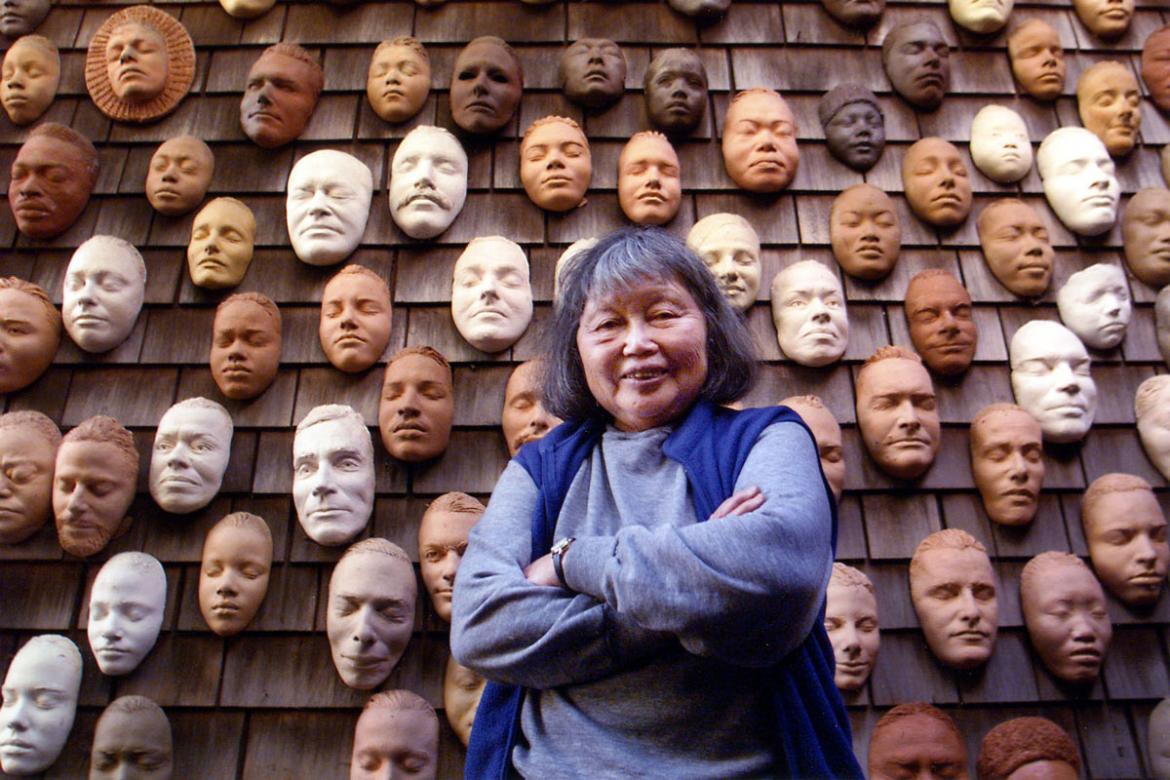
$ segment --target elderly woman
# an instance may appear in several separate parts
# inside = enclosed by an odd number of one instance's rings
[[[455,590],[451,642],[456,659],[489,679],[472,732],[466,774],[468,778],[645,776],[685,778],[781,776],[862,777],[852,753],[848,721],[833,679],[833,651],[823,628],[823,608],[835,543],[835,510],[810,432],[785,406],[734,412],[721,407],[749,388],[755,365],[751,337],[700,260],[677,239],[655,229],[629,229],[605,237],[566,268],[546,348],[545,406],[567,422],[519,451],[497,483],[488,510],[472,531]]]

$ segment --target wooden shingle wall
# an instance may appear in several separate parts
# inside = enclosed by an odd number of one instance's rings
[[[141,247],[149,268],[146,304],[129,341],[106,356],[87,356],[65,341],[51,369],[33,386],[6,399],[5,410],[39,408],[66,429],[96,413],[111,414],[133,430],[143,457],[133,530],[95,558],[81,562],[61,553],[51,523],[27,544],[0,548],[0,670],[28,637],[49,630],[74,637],[86,658],[81,704],[69,743],[47,778],[82,778],[96,716],[116,695],[143,693],[165,707],[175,730],[176,778],[345,778],[354,724],[366,695],[344,688],[332,667],[323,628],[328,575],[341,552],[310,543],[296,522],[290,501],[292,427],[310,407],[326,402],[350,403],[375,427],[382,365],[360,376],[344,375],[327,364],[315,336],[321,290],[334,270],[304,266],[288,248],[282,190],[294,160],[319,148],[355,153],[374,170],[376,190],[364,242],[353,259],[385,274],[394,295],[391,353],[406,344],[431,344],[456,366],[456,427],[447,456],[425,469],[403,469],[378,448],[378,497],[369,533],[389,538],[417,556],[417,523],[428,500],[445,491],[462,490],[487,498],[508,456],[497,425],[509,367],[534,355],[540,323],[550,315],[553,264],[567,243],[623,225],[616,193],[616,161],[625,138],[647,126],[640,87],[653,52],[668,46],[698,47],[711,77],[708,116],[694,136],[676,145],[683,165],[684,206],[668,228],[683,238],[695,220],[716,211],[736,211],[752,221],[764,242],[761,299],[748,315],[767,365],[748,402],[762,405],[796,393],[819,393],[844,427],[848,466],[838,557],[865,570],[877,585],[883,634],[881,655],[869,686],[848,701],[860,758],[876,718],[896,701],[932,700],[953,715],[967,735],[973,765],[982,735],[998,721],[1023,714],[1046,714],[1078,737],[1088,778],[1137,777],[1146,773],[1144,721],[1158,699],[1170,693],[1167,652],[1170,598],[1144,616],[1110,602],[1116,635],[1101,680],[1086,694],[1056,685],[1029,646],[1018,603],[1018,573],[1029,556],[1052,549],[1088,554],[1079,523],[1079,494],[1105,471],[1126,470],[1151,480],[1170,509],[1165,481],[1144,457],[1134,426],[1132,397],[1142,379],[1164,370],[1154,338],[1153,290],[1131,279],[1135,308],[1129,335],[1119,349],[1092,355],[1101,402],[1095,427],[1082,446],[1050,448],[1040,517],[1025,531],[992,527],[982,510],[967,460],[967,423],[988,402],[1011,399],[1006,346],[1017,327],[1032,318],[1056,319],[1055,291],[1072,272],[1099,261],[1121,263],[1119,228],[1098,239],[1077,239],[1048,210],[1035,170],[1018,185],[996,185],[969,165],[976,197],[972,218],[953,231],[938,231],[915,220],[901,194],[900,162],[917,137],[941,134],[966,153],[972,116],[989,100],[1010,106],[1026,118],[1034,144],[1059,125],[1077,125],[1076,76],[1100,59],[1118,58],[1137,71],[1144,38],[1170,20],[1162,2],[1139,2],[1129,33],[1112,45],[1091,37],[1066,2],[1018,2],[1012,18],[1040,17],[1060,32],[1070,69],[1063,98],[1046,105],[1016,93],[1002,35],[980,39],[954,27],[943,2],[891,3],[877,27],[864,34],[840,28],[816,2],[734,2],[725,20],[699,27],[661,3],[451,1],[429,10],[401,0],[379,0],[347,7],[285,0],[259,19],[244,24],[205,0],[159,3],[187,26],[198,49],[193,92],[169,118],[143,128],[111,123],[88,101],[82,68],[88,39],[120,4],[65,1],[39,27],[62,50],[62,87],[46,118],[72,125],[97,143],[103,165],[95,196],[77,224],[58,240],[41,243],[17,236],[8,205],[0,206],[0,271],[39,282],[59,303],[63,271],[73,248],[94,232],[118,235]],[[260,226],[255,259],[240,289],[265,292],[282,306],[285,350],[278,380],[260,399],[246,405],[221,398],[206,366],[216,294],[193,287],[183,253],[192,218],[156,215],[142,196],[147,163],[158,142],[186,131],[206,139],[217,157],[211,195],[237,196],[252,206]],[[944,267],[962,278],[975,302],[980,338],[975,366],[956,382],[938,382],[944,445],[932,470],[917,484],[896,484],[869,463],[856,431],[853,388],[858,366],[878,345],[910,342],[901,303],[909,278],[926,267]],[[432,243],[411,241],[395,228],[387,209],[387,165],[400,138],[417,123],[452,126],[446,88],[455,56],[466,40],[497,34],[517,47],[527,77],[519,115],[494,143],[470,143],[470,195],[453,228]],[[905,244],[894,274],[877,284],[845,279],[852,336],[843,364],[809,370],[780,357],[766,297],[775,272],[809,256],[829,262],[828,212],[836,192],[864,179],[895,195]],[[960,675],[938,665],[926,649],[908,598],[907,563],[919,539],[940,527],[964,527],[988,545],[1002,580],[1000,641],[986,670]],[[237,423],[231,463],[221,496],[195,517],[175,519],[154,507],[144,482],[155,425],[171,403],[198,394],[224,401]],[[522,244],[532,260],[536,315],[530,331],[511,351],[487,357],[462,342],[449,317],[449,278],[455,259],[468,239],[498,233]],[[142,549],[164,562],[170,594],[163,634],[142,667],[124,680],[104,678],[93,661],[84,632],[89,584],[109,554]],[[226,641],[210,633],[199,615],[195,591],[202,536],[220,516],[242,508],[265,516],[274,531],[276,558],[267,600],[250,630]],[[801,165],[793,186],[777,197],[750,197],[736,190],[723,170],[717,133],[733,90],[769,86],[784,93],[798,118]],[[238,105],[248,68],[265,46],[280,40],[300,43],[321,57],[326,88],[303,139],[270,152],[250,144],[238,127]],[[979,251],[974,216],[992,198],[1018,192],[1047,219],[1058,259],[1051,292],[1038,304],[1017,300],[991,277]],[[595,172],[587,206],[566,215],[545,215],[524,196],[518,177],[517,136],[533,119],[552,113],[575,117],[590,137]],[[923,18],[934,19],[952,45],[952,92],[934,113],[917,114],[892,93],[880,65],[880,43],[893,24]],[[815,112],[821,93],[844,81],[860,81],[879,94],[890,140],[878,165],[863,177],[829,157]],[[364,92],[367,63],[378,41],[407,33],[421,38],[431,55],[435,88],[420,115],[403,126],[388,126],[370,110]],[[617,39],[630,62],[626,95],[608,111],[583,113],[557,91],[556,62],[565,43],[587,36]],[[421,587],[416,634],[386,688],[410,687],[440,708],[447,628],[433,613]],[[1170,140],[1170,124],[1144,99],[1141,143],[1117,168],[1124,192],[1162,185],[1157,152]],[[440,776],[459,777],[463,751],[443,720]],[[0,180],[27,131],[0,119]]]

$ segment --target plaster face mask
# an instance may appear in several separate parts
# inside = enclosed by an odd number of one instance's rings
[[[1140,94],[1136,78],[1128,68],[1115,60],[1096,64],[1081,74],[1077,86],[1078,109],[1081,120],[1085,127],[1100,138],[1111,155],[1120,156],[1127,154],[1133,149],[1141,123]]]
[[[436,457],[447,449],[454,410],[454,403],[450,370],[424,354],[406,354],[387,364],[379,409],[379,426],[383,443],[389,453],[396,459],[411,462],[422,462]]]
[[[505,238],[495,236],[478,238],[470,242],[457,261],[453,273],[452,298],[452,316],[459,332],[467,342],[477,349],[490,354],[498,353],[514,344],[528,327],[533,310],[528,261],[520,246]]]
[[[1097,389],[1090,373],[1090,359],[1082,343],[1068,328],[1051,321],[1033,320],[1017,330],[1010,343],[1011,384],[1017,403],[1036,418],[1041,427],[1045,440],[1060,443],[1078,442],[1087,434],[1095,415],[1097,403]]]
[[[217,198],[206,205],[193,220],[191,237],[187,250],[188,269],[193,283],[197,286],[209,289],[223,289],[237,286],[243,280],[253,257],[256,223],[252,211],[243,203],[233,198]]]
[[[832,17],[845,26],[864,29],[872,26],[880,19],[885,6],[885,0],[821,0],[824,8]]]
[[[521,68],[515,54],[499,39],[488,36],[473,39],[459,54],[453,66],[450,88],[451,114],[456,124],[467,132],[475,134],[489,134],[501,129],[512,119],[520,102],[523,79]]]
[[[1170,474],[1170,391],[1170,379],[1161,378],[1166,375],[1156,375],[1144,381],[1139,386],[1135,400],[1136,423],[1140,439],[1147,456],[1163,476]],[[0,430],[0,444],[2,444],[5,431]]]
[[[837,501],[840,501],[846,479],[846,466],[840,425],[823,403],[812,403],[807,399],[817,397],[799,396],[781,400],[781,405],[788,406],[799,414],[812,433],[817,445],[819,458],[825,478]]]
[[[96,726],[90,758],[89,780],[171,780],[173,769],[173,743],[170,725],[163,710],[148,699],[136,697],[121,697],[106,708]]]
[[[937,26],[928,21],[903,24],[896,26],[888,32],[882,46],[883,66],[894,90],[915,107],[926,110],[932,110],[938,107],[949,90],[950,80],[949,46]]]
[[[573,43],[564,50],[560,59],[559,78],[567,98],[574,103],[593,108],[599,108],[613,103],[623,95],[627,70],[627,64],[621,49],[614,41],[600,38],[583,38]]]
[[[299,521],[307,536],[322,545],[335,546],[348,542],[365,528],[373,508],[374,492],[374,474],[373,451],[370,434],[358,414],[348,406],[334,407],[316,407],[306,418],[319,417],[322,410],[335,409],[333,418],[324,418],[305,427],[303,422],[298,428],[293,445],[293,499]]]
[[[418,239],[432,238],[444,232],[460,213],[466,199],[468,162],[465,151],[455,136],[441,128],[430,126],[419,126],[407,134],[396,150],[391,165],[389,200],[391,215],[400,229],[410,237]]]
[[[192,512],[209,504],[218,492],[230,458],[233,429],[232,420],[226,409],[212,400],[197,398],[174,404],[163,416],[156,431],[150,467],[149,484],[152,497],[164,511],[180,514]]]
[[[90,645],[102,674],[114,676],[128,674],[136,669],[155,644],[163,621],[167,591],[165,574],[160,563],[153,557],[141,552],[128,552],[115,555],[101,568],[91,590],[87,631]]]
[[[107,77],[114,94],[122,100],[135,103],[144,103],[158,96],[163,90],[167,82],[169,60],[166,40],[160,32],[152,26],[139,22],[130,22],[113,30],[107,42],[105,52]]]
[[[19,418],[0,418],[6,423],[0,426],[0,544],[15,544],[29,537],[42,527],[50,515],[54,463],[58,441],[48,438],[44,429],[54,425],[48,418],[18,423]],[[26,416],[38,413],[22,412]]]
[[[65,745],[74,720],[82,674],[81,655],[73,642],[61,635],[36,635],[17,652],[9,667],[3,683],[3,704],[0,708],[0,769],[12,775],[31,775],[40,773],[54,763]]]
[[[1109,40],[1122,36],[1129,27],[1134,11],[1134,0],[1073,0],[1073,5],[1079,19],[1090,31],[1102,39]]]
[[[135,324],[143,302],[146,273],[141,256],[135,248],[119,239],[103,236],[96,236],[80,246],[74,253],[66,270],[62,302],[64,327],[75,343],[85,351],[95,353],[107,352],[121,344],[129,335]]]
[[[715,278],[723,295],[735,310],[745,312],[754,304],[759,291],[761,272],[759,238],[750,223],[738,215],[724,213],[711,215],[700,220],[693,226],[687,238],[688,247],[701,258]]]
[[[256,397],[263,393],[275,378],[279,365],[282,343],[280,323],[258,303],[245,299],[239,299],[217,309],[213,327],[213,338],[210,353],[210,363],[212,374],[221,392],[229,398],[242,400]]]
[[[731,179],[741,188],[753,192],[777,192],[787,187],[796,174],[799,163],[799,152],[796,140],[797,126],[791,110],[779,94],[771,90],[761,89],[739,93],[733,100],[726,113],[722,133],[722,151],[725,168]]]
[[[849,329],[844,294],[837,276],[817,261],[801,261],[779,272],[772,282],[771,295],[773,319],[777,332],[779,345],[786,356],[802,365],[818,367],[840,360],[847,346]]]
[[[438,724],[436,716],[429,706],[399,706],[398,702],[379,702],[372,700],[363,711],[355,727],[349,778],[353,780],[383,780],[387,778],[413,778],[417,780],[435,780],[438,761]],[[395,696],[405,691],[393,691],[382,695]]]
[[[618,162],[618,191],[619,203],[625,216],[637,225],[662,225],[673,219],[679,209],[682,193],[679,161],[674,149],[665,136],[651,131],[635,135],[624,147]]]
[[[367,165],[351,155],[334,150],[318,150],[296,162],[288,179],[286,207],[288,233],[294,250],[300,260],[311,265],[332,265],[348,257],[361,242],[369,213],[372,194],[372,175]]]
[[[1018,27],[1008,38],[1008,50],[1012,71],[1016,79],[1028,95],[1041,100],[1052,100],[1059,96],[1063,90],[1067,68],[1059,35],[1050,25],[1038,19],[1029,19]]]
[[[971,130],[970,152],[973,163],[987,177],[999,183],[1009,183],[1018,181],[1026,176],[1032,165],[1033,155],[1026,125],[1020,115],[1008,108],[996,105],[989,105],[982,108],[972,121]]]
[[[511,456],[515,457],[522,445],[542,438],[553,428],[562,423],[561,419],[548,412],[543,406],[541,389],[537,383],[540,377],[540,367],[538,361],[527,361],[514,369],[506,385],[502,419],[503,434]]]
[[[449,622],[451,618],[451,601],[458,568],[467,546],[469,532],[483,513],[465,512],[433,507],[425,513],[419,528],[419,548],[420,572],[435,612],[442,619]]]
[[[700,123],[705,113],[708,96],[708,81],[705,66],[697,54],[689,49],[674,48],[660,51],[648,66],[644,82],[644,93],[647,113],[651,123],[660,130],[671,135],[685,135],[694,130]]]
[[[1045,138],[1037,155],[1037,166],[1048,203],[1066,227],[1079,235],[1094,236],[1108,231],[1115,224],[1120,192],[1120,187],[1115,175],[1114,163],[1104,145],[1096,135],[1084,128],[1064,127],[1055,131]]]
[[[372,56],[368,71],[366,91],[370,105],[378,116],[389,122],[400,123],[416,115],[421,109],[430,91],[432,74],[429,60],[417,39],[401,38],[382,42]]]
[[[910,567],[910,582],[912,601],[928,645],[935,656],[944,664],[959,669],[970,669],[986,663],[993,649],[998,627],[997,581],[986,553],[975,548],[936,547],[919,554],[920,567]]]
[[[1163,27],[1148,36],[1142,49],[1141,66],[1141,76],[1149,91],[1152,100],[1156,106],[1164,111],[1170,110],[1170,28]]]
[[[935,393],[929,375],[923,365],[913,360],[891,357],[866,364],[858,374],[857,387],[857,415],[860,432],[869,454],[881,469],[896,478],[906,480],[919,477],[932,465],[940,445],[940,424]]]
[[[834,681],[839,690],[852,691],[863,687],[876,661],[880,643],[880,636],[876,600],[873,593],[863,587],[846,584],[831,579],[827,590],[825,620],[825,627],[834,650],[835,662]]]
[[[1122,220],[1122,231],[1127,265],[1134,276],[1154,288],[1161,288],[1170,283],[1170,190],[1163,188],[1146,188],[1133,195],[1128,202]]]
[[[260,517],[241,512],[229,515],[218,522],[207,535],[203,546],[198,588],[199,605],[202,616],[213,632],[220,636],[232,636],[244,630],[256,615],[265,597],[269,581],[273,550],[272,536]]]
[[[916,713],[901,718],[880,731],[876,731],[870,743],[868,765],[870,780],[897,780],[907,776],[927,778],[951,778],[955,780],[967,780],[968,751],[956,731],[930,715]]]
[[[713,20],[721,17],[727,12],[732,0],[668,0],[668,4],[674,10],[686,16],[702,20]]]
[[[1025,298],[1039,297],[1047,290],[1051,279],[1055,254],[1050,244],[1047,227],[1035,210],[1022,201],[1011,199],[1001,199],[987,206],[978,218],[977,227],[982,250],[989,268],[998,281],[1011,292]]]
[[[389,341],[392,319],[392,307],[387,285],[371,271],[363,268],[360,272],[339,273],[326,285],[322,299],[318,334],[321,346],[331,364],[344,372],[357,373],[367,369],[380,359]]]
[[[451,655],[447,663],[443,684],[443,707],[450,726],[462,743],[467,746],[479,703],[486,683],[485,679],[469,668],[459,665]]]
[[[49,313],[50,304],[30,292],[13,287],[0,288],[0,394],[22,389],[36,381],[50,365],[60,343],[60,322]]]
[[[906,199],[916,215],[925,222],[940,227],[948,228],[957,226],[967,218],[972,206],[971,185],[967,169],[955,146],[940,138],[935,137],[919,140],[908,149],[903,159],[902,176]]]
[[[1089,347],[1102,350],[1115,348],[1124,339],[1132,309],[1130,295],[1124,273],[1119,266],[1103,263],[1098,263],[1072,275],[1059,291],[1057,297],[1059,313],[1064,324]]]
[[[849,102],[837,109],[822,125],[830,153],[836,158],[855,170],[864,172],[873,167],[882,154],[886,142],[884,117],[877,103],[876,96],[871,99],[860,99]]]
[[[1158,600],[1166,579],[1170,548],[1167,543],[1167,525],[1157,499],[1150,488],[1118,490],[1105,493],[1089,507],[1082,506],[1084,531],[1093,567],[1101,583],[1119,599],[1130,606],[1147,608]]]
[[[20,126],[27,125],[42,115],[52,102],[57,92],[60,76],[60,61],[56,47],[46,39],[37,36],[20,38],[9,48],[0,67],[0,101],[13,124]],[[4,18],[0,17],[0,28]]]
[[[948,6],[951,17],[957,25],[978,34],[990,34],[1001,30],[1006,24],[1014,5],[1013,0],[949,0]]]
[[[890,197],[871,184],[864,183],[851,186],[840,193],[834,201],[830,214],[830,239],[834,257],[846,273],[857,278],[875,280],[883,278],[891,272],[900,253],[901,232],[894,204]]]
[[[411,637],[417,589],[413,567],[405,554],[398,550],[401,558],[375,550],[350,552],[339,561],[331,577],[328,596],[327,629],[334,664],[343,682],[351,688],[367,690],[377,687],[387,678],[400,659]]]
[[[1170,699],[1163,699],[1150,714],[1148,726],[1148,754],[1151,770],[1156,780],[1170,780]]]
[[[992,521],[1004,525],[1026,525],[1036,516],[1045,471],[1041,428],[1028,412],[1006,404],[1002,409],[979,414],[970,429],[970,452],[974,482],[980,493],[985,512]]]
[[[582,204],[591,179],[591,153],[587,139],[574,121],[558,117],[547,117],[530,127],[520,145],[520,179],[530,200],[541,208],[556,212],[568,211]]]
[[[82,149],[70,142],[48,135],[31,135],[20,148],[12,165],[8,197],[17,226],[21,233],[33,239],[48,239],[64,233],[80,216],[88,202],[97,173]]]
[[[270,49],[265,51],[254,63],[249,71],[240,107],[240,125],[246,135],[255,143],[264,148],[278,148],[299,137],[307,124],[316,106],[322,81],[321,69],[318,65]]]
[[[909,284],[904,302],[904,308],[909,325],[911,339],[915,349],[929,368],[936,373],[947,376],[961,374],[970,366],[976,350],[978,335],[972,313],[971,296],[954,276],[944,271],[940,273],[923,272],[913,278]]]
[[[167,140],[158,147],[151,159],[145,185],[147,198],[156,211],[171,216],[181,215],[189,212],[200,204],[209,188],[214,168],[214,158],[211,151],[203,141],[190,135],[183,135]]]
[[[47,15],[50,9],[50,0],[4,0],[0,5],[0,33],[10,38],[14,38],[28,34],[35,30]]]
[[[1055,677],[1076,684],[1090,683],[1097,678],[1112,637],[1112,627],[1106,608],[1105,596],[1100,584],[1086,565],[1077,558],[1058,553],[1046,553],[1028,563],[1035,568],[1034,573],[1021,585],[1021,603],[1025,621],[1031,642],[1044,664]]]
[[[554,299],[559,301],[560,281],[566,270],[578,255],[590,249],[598,243],[598,237],[586,237],[576,241],[565,249],[558,258],[554,271]]]
[[[127,530],[131,520],[126,514],[134,498],[137,467],[129,464],[117,444],[90,440],[67,441],[59,446],[55,466],[53,496],[53,504],[60,546],[67,552],[78,557],[87,557],[105,548],[111,540]]]

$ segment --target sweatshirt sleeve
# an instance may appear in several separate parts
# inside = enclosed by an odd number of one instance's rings
[[[805,640],[817,618],[831,571],[831,509],[819,468],[818,454],[811,436],[797,423],[781,422],[767,427],[752,448],[736,483],[736,492],[757,485],[764,494],[765,504],[751,513],[688,525],[626,526],[613,536],[578,539],[564,558],[565,579],[574,590],[594,597],[639,626],[676,635],[688,651],[742,666],[772,665]]]
[[[531,517],[540,493],[525,469],[514,461],[508,465],[497,484],[486,512],[473,528],[457,574],[450,637],[451,651],[459,662],[491,680],[541,689],[596,680],[636,666],[677,642],[671,635],[642,628],[593,596],[560,588],[534,585],[525,578],[523,570],[531,560]]]

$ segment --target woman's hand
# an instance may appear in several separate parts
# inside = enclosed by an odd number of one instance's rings
[[[530,563],[524,570],[524,574],[527,580],[535,585],[551,587],[562,587],[561,583],[556,574],[552,561],[551,553],[543,556]]]
[[[750,513],[763,505],[765,498],[759,487],[751,487],[734,494],[722,502],[712,514],[708,520],[713,520],[731,516],[736,516]]]

